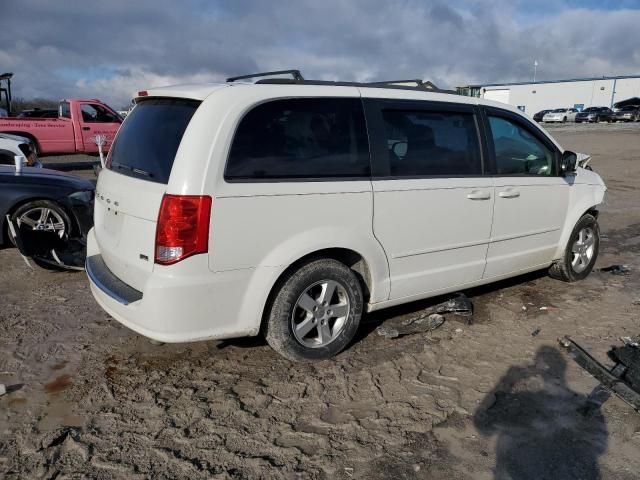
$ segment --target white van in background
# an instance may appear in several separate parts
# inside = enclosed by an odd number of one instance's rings
[[[133,110],[122,125],[97,184],[94,227],[89,236],[86,268],[96,301],[115,318],[142,335],[168,343],[264,334],[271,347],[290,359],[306,361],[328,358],[344,349],[353,338],[363,313],[498,280],[547,267],[553,276],[567,281],[582,280],[592,269],[599,250],[598,208],[606,189],[596,173],[576,167],[576,157],[515,108],[490,101],[399,86],[310,81],[294,76],[294,80],[264,79],[257,82],[177,86],[140,91]]]

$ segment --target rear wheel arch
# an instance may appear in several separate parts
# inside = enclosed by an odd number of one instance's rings
[[[318,250],[305,255],[293,262],[280,274],[272,285],[263,308],[261,320],[261,329],[263,328],[274,299],[283,283],[295,272],[303,266],[316,260],[323,259],[332,259],[341,262],[352,270],[358,279],[362,289],[364,303],[368,303],[373,285],[373,277],[368,263],[364,256],[357,252],[348,248],[337,247]]]

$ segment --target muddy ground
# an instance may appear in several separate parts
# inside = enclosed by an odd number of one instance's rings
[[[369,315],[356,342],[336,359],[312,365],[293,364],[279,357],[259,339],[156,346],[110,319],[92,299],[84,274],[27,269],[13,248],[0,251],[0,382],[13,387],[0,400],[0,478],[248,478],[411,478],[450,479],[531,478],[634,479],[640,470],[640,415],[616,397],[589,407],[585,399],[598,384],[558,349],[557,338],[568,333],[607,363],[605,351],[622,336],[640,334],[640,269],[640,124],[624,125],[566,125],[549,129],[568,148],[593,154],[592,164],[610,186],[606,204],[601,208],[602,250],[597,267],[627,263],[632,273],[620,276],[598,271],[578,284],[564,284],[537,273],[468,292],[477,307],[473,325],[451,316],[437,331],[390,340],[377,335],[373,329],[382,322],[415,315],[439,299]]]

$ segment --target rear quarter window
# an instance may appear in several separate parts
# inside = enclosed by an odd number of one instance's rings
[[[361,178],[370,176],[370,164],[368,142],[362,103],[358,98],[296,98],[270,101],[256,106],[246,114],[240,122],[236,131],[225,170],[225,179],[229,181],[261,181],[295,179]]]
[[[140,101],[127,117],[119,131],[109,153],[107,168],[122,174],[159,183],[168,183],[175,156],[185,131],[200,102],[191,100],[162,98],[164,99],[151,99]]]

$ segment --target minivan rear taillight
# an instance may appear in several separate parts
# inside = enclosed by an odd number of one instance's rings
[[[206,253],[208,249],[209,226],[212,200],[211,196],[175,195],[165,194],[163,197],[157,223],[155,249],[155,262],[164,265],[173,264],[195,254]]]

